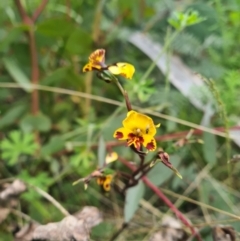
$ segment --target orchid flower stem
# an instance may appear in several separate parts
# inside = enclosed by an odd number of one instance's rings
[[[124,89],[119,81],[113,74],[109,73],[109,75],[113,81],[117,86],[121,92],[125,100],[128,111],[131,111],[132,109],[131,104],[129,100],[128,95],[126,91],[125,89],[124,91]]]
[[[113,75],[113,80],[121,92],[124,97],[125,97],[125,95],[126,91],[125,91],[117,78]]]
[[[145,176],[143,176],[142,179],[145,184],[161,199],[175,214],[182,222],[185,226],[189,228],[192,234],[192,236],[194,236],[196,237],[198,241],[202,241],[202,239],[199,233],[194,228],[190,222],[188,220],[174,205],[164,194],[160,189],[156,186]],[[119,160],[126,166],[133,171],[135,171],[135,167],[130,163],[123,158],[119,156]]]

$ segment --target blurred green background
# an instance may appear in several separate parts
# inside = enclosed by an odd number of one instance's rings
[[[129,62],[135,66],[136,72],[132,80],[119,79],[129,95],[132,104],[151,113],[155,123],[162,123],[157,135],[158,145],[169,152],[172,161],[183,177],[182,181],[163,165],[156,166],[156,172],[149,175],[150,180],[155,184],[170,191],[186,196],[227,212],[239,215],[240,191],[238,154],[240,142],[239,126],[240,76],[239,68],[240,58],[240,2],[236,0],[203,0],[199,1],[187,0],[137,0],[133,1],[107,0],[50,0],[34,24],[30,27],[23,22],[17,7],[17,0],[0,1],[0,118],[1,146],[0,179],[13,178],[20,178],[30,184],[42,188],[62,204],[70,213],[74,213],[86,205],[93,205],[105,212],[104,222],[94,229],[92,235],[93,240],[107,239],[118,229],[123,221],[124,199],[113,191],[106,196],[93,181],[85,192],[82,183],[72,187],[73,182],[82,177],[86,176],[98,167],[98,148],[99,138],[103,137],[106,144],[113,141],[113,131],[120,126],[126,114],[123,98],[115,86],[99,80],[93,72],[82,74],[82,68],[88,61],[88,57],[95,49],[102,48],[106,49],[106,63]],[[162,215],[169,211],[167,207],[150,189],[146,188],[140,206],[131,223],[130,228],[120,235],[119,240],[147,240],[157,229]],[[237,220],[218,211],[213,211],[169,194],[165,194],[175,203],[178,199],[177,207],[194,223],[202,225],[201,232],[204,240],[212,240],[210,226],[220,223],[233,226],[236,230],[240,230],[240,225]],[[62,214],[50,203],[31,189],[21,196],[18,208],[32,218],[42,223],[62,220]],[[204,144],[194,143],[172,151],[172,145],[179,138],[183,138],[192,127],[192,123],[211,129],[219,127],[224,133],[227,126],[230,130],[230,134],[236,136],[236,141],[205,131],[196,132],[196,138],[204,140]],[[178,31],[170,24],[175,12],[185,12],[189,10],[197,11],[204,21]],[[123,145],[111,148],[129,161],[138,161],[138,157]],[[1,225],[0,236],[11,241],[9,227],[16,217],[10,215]],[[42,2],[41,0],[22,0],[21,3],[30,17]],[[37,95],[26,86],[31,83],[39,85]],[[119,161],[113,164],[114,170],[126,170]],[[28,34],[29,30],[33,35],[34,48]],[[205,84],[203,78],[212,79],[210,85]],[[151,208],[157,208],[158,213],[151,212]],[[156,116],[156,112],[167,116]],[[157,66],[152,66],[154,59]],[[190,123],[182,123],[183,119]],[[31,57],[36,52],[37,57]]]

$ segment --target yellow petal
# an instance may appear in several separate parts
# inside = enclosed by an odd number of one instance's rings
[[[102,67],[103,66],[91,63],[87,63],[83,68],[83,72],[87,72],[95,70],[100,70]]]
[[[86,64],[83,68],[83,72],[88,72],[93,70],[92,65],[88,63],[89,64]]]
[[[104,179],[110,182],[112,181],[113,177],[113,175],[112,174],[108,174],[107,176],[106,174],[106,179]]]
[[[113,152],[107,155],[105,160],[106,164],[108,164],[117,160],[118,158],[118,154],[115,152]]]
[[[149,151],[153,151],[156,150],[156,141],[153,136],[149,135],[144,135],[143,138],[144,139],[143,146],[145,146]]]
[[[94,65],[101,65],[105,63],[105,50],[103,49],[98,49],[94,51],[89,57],[89,62],[93,64]]]
[[[111,181],[107,180],[103,183],[103,188],[106,192],[110,191],[111,187]]]
[[[150,134],[148,135],[154,136],[156,133],[156,128],[154,124],[152,119],[146,115],[142,114],[132,110],[128,112],[127,117],[124,121],[123,119],[123,126],[128,129],[133,130],[137,130],[139,129],[141,135]]]
[[[103,68],[101,67],[105,67],[105,50],[103,49],[98,49],[92,53],[89,57],[89,61],[83,68],[83,72],[88,72],[94,70],[99,70]]]
[[[132,79],[133,73],[134,75],[135,70],[134,66],[128,63],[116,63],[116,64],[108,66],[108,69],[112,74],[117,75],[121,75],[126,78],[128,79]]]
[[[114,133],[113,137],[119,140],[124,140],[128,139],[128,136],[130,132],[129,130],[123,127],[122,127],[118,129],[114,132]]]

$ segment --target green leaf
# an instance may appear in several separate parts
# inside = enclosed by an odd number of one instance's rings
[[[216,157],[217,149],[217,141],[215,135],[214,135],[210,133],[204,132],[203,137],[203,139],[204,143],[202,147],[203,149],[203,154],[206,161],[211,164],[215,164],[217,160],[217,155]]]
[[[168,23],[173,27],[178,30],[180,29],[180,23],[177,23],[179,22],[173,19],[168,19]]]
[[[115,226],[114,226],[113,222],[109,221],[105,221],[99,224],[100,225],[94,226],[91,230],[91,239],[94,240],[99,240],[100,236],[102,239],[103,240],[107,240],[107,238],[111,235],[113,230],[114,230]]]
[[[65,16],[68,15],[74,20],[80,25],[82,22],[82,18],[80,14],[79,15],[79,11],[75,11],[74,8],[70,8],[66,5],[62,4],[57,4],[55,3],[52,5],[49,4],[49,9],[51,9],[51,11],[55,11],[61,13],[63,13]]]
[[[3,58],[2,60],[4,64],[5,67],[14,80],[22,86],[25,91],[30,92],[31,92],[30,88],[26,86],[29,86],[27,85],[31,84],[31,83],[27,76],[25,74],[17,64],[12,58],[8,57],[9,58]]]
[[[17,106],[15,106],[10,109],[6,112],[4,116],[1,116],[0,123],[0,129],[1,129],[14,123],[22,114],[26,108],[25,106],[21,105]]]
[[[63,149],[65,145],[65,141],[60,137],[62,136],[57,135],[52,137],[51,137],[50,141],[41,148],[41,155],[44,156],[50,156],[50,155],[59,151]]]
[[[151,182],[157,186],[161,185],[162,184],[169,178],[173,175],[175,175],[174,172],[166,167],[161,163],[157,163],[147,175],[147,176]],[[170,159],[171,163],[173,164],[176,169],[180,163],[180,159],[178,156],[172,155],[171,154]],[[176,178],[178,178],[177,176]]]
[[[116,171],[112,169],[108,168],[106,168],[103,170],[103,174],[106,175],[112,174],[116,173]]]
[[[47,76],[42,79],[41,82],[42,85],[51,85],[55,84],[60,85],[58,84],[62,82],[60,81],[65,81],[67,79],[69,70],[69,67],[62,67],[64,68],[59,68],[54,71]]]
[[[174,12],[172,17],[168,19],[169,24],[171,25],[178,30],[181,30],[188,26],[190,26],[201,22],[205,20],[205,18],[200,17],[199,13],[196,11],[189,10],[185,12],[187,13],[178,12]]]
[[[90,49],[92,44],[92,40],[91,35],[87,32],[86,32],[81,29],[77,29],[71,34],[66,44],[66,50],[71,54],[85,54]]]
[[[7,160],[9,165],[13,165],[17,163],[19,156],[23,154],[28,155],[33,155],[38,147],[36,143],[34,141],[34,135],[31,133],[24,133],[24,134],[19,131],[13,131],[9,133],[9,138],[4,139],[1,144],[2,154],[3,159]]]
[[[62,37],[70,35],[74,29],[74,25],[70,21],[66,21],[66,18],[50,18],[52,19],[48,19],[40,23],[37,27],[37,31],[43,35],[49,36],[52,37]]]
[[[10,30],[4,39],[1,40],[0,48],[0,52],[7,52],[10,44],[18,39],[22,33],[22,29],[20,28],[14,28]]]
[[[199,200],[204,203],[208,204],[212,206],[228,212],[234,212],[234,205],[228,204],[233,202],[232,196],[224,190],[222,190],[220,184],[217,189],[212,186],[212,183],[206,180],[202,180],[201,184],[199,187],[199,196],[200,196]],[[227,201],[228,199],[229,203],[225,201]]]
[[[139,202],[143,196],[144,195],[145,187],[142,181],[138,181],[140,182],[135,186],[128,189],[127,189],[125,202],[124,211],[124,221],[127,223],[131,220],[135,213],[138,208]]]
[[[196,2],[187,6],[189,10],[193,9],[197,11],[200,15],[204,17],[206,20],[201,22],[196,26],[192,25],[187,28],[187,31],[192,33],[194,36],[203,41],[205,41],[208,37],[212,37],[216,34],[219,35],[220,31],[220,27],[221,25],[219,21],[219,14],[217,10],[211,5],[206,3],[195,1]]]
[[[44,190],[46,190],[46,186],[52,181],[52,178],[49,177],[48,173],[42,171],[42,172],[35,176],[30,175],[28,171],[27,170],[23,170],[18,176],[18,178],[19,178],[25,182],[31,185],[36,186]]]
[[[34,115],[29,114],[22,119],[20,123],[21,128],[26,132],[30,132],[36,130],[40,131],[41,132],[46,132],[50,130],[51,126],[51,121],[49,117],[41,113]]]
[[[106,157],[106,145],[103,137],[101,136],[100,136],[98,144],[98,165],[100,168],[104,166]]]

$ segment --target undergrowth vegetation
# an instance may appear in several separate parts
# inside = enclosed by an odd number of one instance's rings
[[[0,203],[0,236],[4,241],[13,240],[14,232],[33,220],[43,224],[60,221],[66,215],[52,199],[56,200],[71,214],[86,206],[94,206],[104,213],[102,223],[92,229],[91,240],[148,240],[157,232],[162,230],[162,220],[167,215],[178,218],[187,237],[194,236],[192,240],[212,241],[212,228],[220,224],[233,228],[237,238],[240,227],[239,217],[240,127],[240,74],[239,70],[240,56],[240,1],[204,0],[200,1],[148,0],[125,1],[115,0],[78,0],[8,0],[0,2],[0,57],[0,125],[1,137],[0,176],[1,192],[9,182],[19,179],[26,183],[28,190],[22,194],[7,215],[3,214],[6,207]],[[134,133],[132,124],[141,126]],[[141,127],[146,132],[139,135]]]

